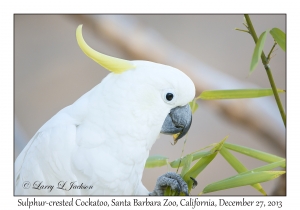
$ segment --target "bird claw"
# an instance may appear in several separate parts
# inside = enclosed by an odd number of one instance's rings
[[[154,195],[163,196],[165,191],[168,186],[177,193],[175,194],[178,195],[182,192],[187,196],[189,195],[188,192],[188,187],[186,183],[179,174],[177,174],[173,172],[169,172],[161,176],[157,179],[157,182],[155,188],[153,192],[149,193],[150,196]]]

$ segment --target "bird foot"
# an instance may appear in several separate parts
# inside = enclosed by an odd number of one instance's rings
[[[187,184],[182,178],[180,175],[173,172],[169,172],[159,177],[157,180],[155,188],[153,191],[148,194],[151,196],[163,196],[165,191],[168,186],[173,190],[177,193],[175,194],[178,195],[182,192],[186,195],[188,196],[188,188]]]

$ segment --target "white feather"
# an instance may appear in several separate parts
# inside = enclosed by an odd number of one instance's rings
[[[50,195],[61,195],[65,194],[76,195],[94,194],[99,195],[123,195],[148,194],[148,191],[141,182],[144,165],[153,144],[157,138],[165,118],[172,108],[185,105],[192,100],[195,94],[195,88],[193,82],[179,70],[159,64],[143,61],[133,61],[137,69],[127,71],[121,74],[110,73],[102,82],[80,98],[73,104],[63,109],[42,126],[30,141],[18,157],[15,163],[15,195],[37,195],[41,194]],[[166,104],[162,98],[162,91],[173,88],[177,94],[176,102],[172,104]],[[92,189],[74,189],[68,190],[56,189],[64,183],[64,188],[69,189],[71,181],[79,185],[92,186]],[[39,190],[32,188],[35,182],[44,186],[55,186],[51,191],[43,189]],[[27,182],[31,182],[31,187],[25,190],[23,185]]]

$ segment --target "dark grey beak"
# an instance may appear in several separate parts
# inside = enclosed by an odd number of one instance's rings
[[[179,134],[175,140],[177,141],[178,140],[184,136],[188,131],[191,125],[192,121],[192,113],[189,104],[186,105],[181,107],[177,107],[173,108],[167,116],[165,120],[161,129],[161,133],[166,134],[172,135],[173,134]]]

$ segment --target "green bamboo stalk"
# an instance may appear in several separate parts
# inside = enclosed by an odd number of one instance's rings
[[[270,61],[271,57],[272,54],[277,44],[275,41],[267,57],[268,63]]]
[[[262,62],[264,66],[268,76],[272,89],[273,90],[275,99],[281,115],[284,124],[286,127],[286,115],[283,108],[281,101],[278,94],[277,90],[272,74],[271,70],[268,64],[268,60],[263,51],[261,55]],[[255,44],[257,43],[258,39],[257,35],[255,31],[250,18],[248,14],[245,14],[244,16],[246,20],[248,27],[250,33],[254,40]]]

